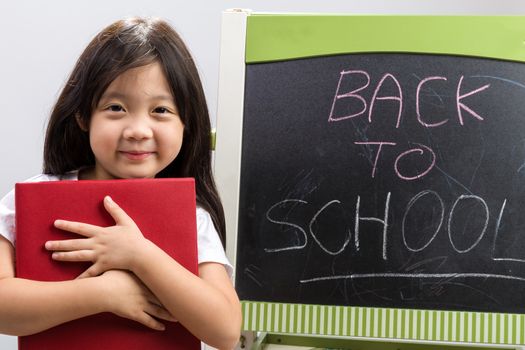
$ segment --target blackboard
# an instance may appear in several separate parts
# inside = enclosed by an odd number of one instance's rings
[[[517,62],[446,55],[369,53],[340,55],[247,65],[244,107],[236,274],[236,287],[241,299],[248,300],[313,304],[507,312],[525,312],[525,303],[521,291],[525,286],[525,127],[525,65]]]

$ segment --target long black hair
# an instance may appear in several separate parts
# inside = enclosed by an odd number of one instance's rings
[[[127,70],[157,62],[162,66],[184,126],[183,144],[177,158],[159,173],[155,177],[195,177],[197,203],[209,213],[225,247],[225,222],[223,208],[216,188],[211,169],[210,120],[202,85],[194,62],[187,48],[175,30],[167,23],[161,19],[139,18],[135,17],[116,22],[103,29],[89,44],[79,58],[52,111],[46,133],[44,149],[44,173],[58,175],[95,164],[95,158],[90,146],[88,133],[81,130],[79,123],[88,127],[94,109],[104,92],[112,81]]]

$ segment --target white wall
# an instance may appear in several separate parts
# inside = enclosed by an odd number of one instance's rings
[[[269,1],[257,0],[238,1],[224,0],[189,1],[185,0],[114,0],[68,1],[50,0],[44,1],[13,0],[0,2],[0,35],[0,158],[2,162],[0,169],[0,194],[4,194],[12,188],[15,182],[41,172],[43,138],[48,114],[64,82],[83,48],[100,29],[117,19],[132,15],[164,17],[172,23],[186,41],[194,55],[200,70],[214,125],[217,93],[220,23],[221,11],[228,8],[241,7],[263,12],[305,12],[387,14],[472,14],[525,15],[525,2],[521,0],[324,0]],[[0,350],[16,350],[16,337],[0,336]]]

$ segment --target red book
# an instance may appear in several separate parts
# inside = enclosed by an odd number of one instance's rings
[[[60,181],[16,184],[16,277],[42,281],[60,281],[73,279],[89,267],[90,263],[60,262],[51,259],[51,253],[44,248],[45,241],[78,238],[78,235],[56,229],[53,225],[54,220],[61,219],[88,223],[101,226],[111,226],[115,223],[103,206],[103,196],[110,195],[136,223],[144,235],[190,271],[197,275],[196,206],[194,179],[150,179],[79,181]],[[141,324],[109,313],[103,313],[68,322],[37,334],[19,337],[19,350],[97,349],[126,350],[200,349],[200,341],[179,323],[160,320],[167,326],[165,331],[152,330]]]

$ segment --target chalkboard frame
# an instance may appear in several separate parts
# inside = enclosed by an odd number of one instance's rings
[[[349,53],[369,53],[376,52],[446,54],[525,62],[525,16],[371,16],[292,14],[263,14],[234,10],[223,13],[215,167],[216,180],[226,210],[227,238],[227,253],[235,267],[239,202],[245,69],[247,64]],[[244,330],[283,333],[309,334],[353,337],[360,339],[392,339],[412,341],[470,343],[502,345],[525,344],[525,315],[497,313],[331,306],[257,302],[243,300]],[[353,29],[351,34],[346,30],[349,26]],[[346,37],[341,40],[343,31]]]

